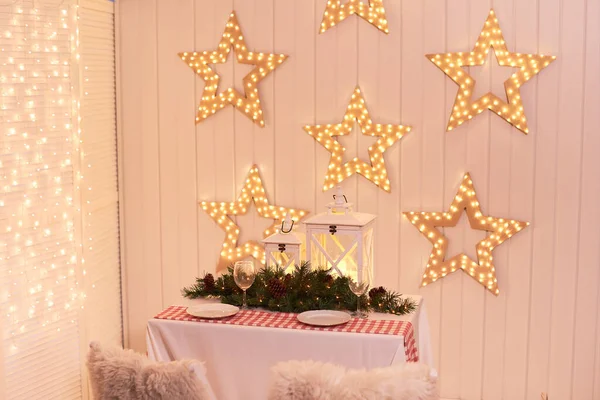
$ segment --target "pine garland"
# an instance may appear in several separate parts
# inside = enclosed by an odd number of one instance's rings
[[[356,310],[357,302],[357,296],[350,291],[347,277],[333,277],[326,269],[311,269],[309,262],[303,262],[301,266],[297,266],[292,273],[287,273],[280,267],[269,267],[262,269],[258,272],[254,283],[247,291],[247,302],[249,307],[259,307],[274,311],[298,313],[310,310],[328,309],[335,310]],[[236,286],[233,275],[233,267],[229,266],[227,273],[215,279],[212,274],[205,274],[204,278],[196,278],[196,283],[182,290],[183,296],[190,299],[211,297],[220,298],[221,302],[238,306],[242,304],[242,290]],[[413,312],[417,306],[411,298],[403,298],[397,293],[380,287],[371,289],[368,294],[361,297],[361,310],[402,315]]]

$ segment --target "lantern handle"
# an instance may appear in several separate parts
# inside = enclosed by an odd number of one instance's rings
[[[345,195],[341,195],[343,196],[346,203],[348,203],[347,199]],[[336,200],[336,196],[334,193],[333,197],[334,201]]]
[[[293,228],[295,222],[292,218],[292,223],[289,229],[289,230],[286,231],[284,228],[284,225],[285,221],[282,221],[281,228],[281,232],[286,234],[291,232]]]

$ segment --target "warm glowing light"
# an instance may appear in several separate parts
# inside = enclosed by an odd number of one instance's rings
[[[258,240],[252,240],[240,245],[238,243],[240,229],[229,216],[245,215],[252,201],[255,205],[258,213],[261,217],[275,220],[273,224],[263,232],[263,239],[274,233],[279,232],[283,220],[288,213],[292,220],[297,222],[309,212],[302,210],[298,210],[270,205],[263,186],[257,165],[253,166],[250,170],[241,192],[236,201],[232,202],[200,202],[204,211],[225,231],[226,235],[222,247],[217,272],[236,261],[251,257],[265,265],[265,250]]]
[[[450,207],[450,211],[441,213],[433,212],[404,212],[405,217],[434,245],[427,266],[422,278],[422,287],[459,269],[470,275],[497,296],[499,292],[493,261],[492,250],[506,240],[529,225],[529,222],[502,219],[483,215],[480,208],[470,174],[467,173]],[[477,255],[477,262],[462,253],[449,259],[445,259],[448,243],[448,239],[435,227],[455,227],[464,209],[466,212],[471,228],[491,232],[488,236],[476,244]]]
[[[498,21],[493,10],[491,10],[480,35],[471,53],[452,53],[430,54],[425,56],[437,66],[459,86],[457,95],[447,127],[448,132],[461,125],[487,109],[489,109],[524,133],[528,133],[528,127],[520,92],[520,87],[557,58],[553,56],[530,54],[512,53],[508,52]],[[490,92],[478,99],[474,100],[472,98],[475,80],[461,68],[465,66],[480,66],[484,64],[488,55],[490,47],[493,48],[499,65],[520,68],[504,84],[508,102],[504,101],[497,96]]]
[[[388,22],[386,19],[385,12],[383,5],[383,0],[369,0],[367,4],[360,0],[349,0],[344,4],[339,0],[328,0],[321,24],[320,33],[323,33],[353,14],[356,14],[370,23],[382,32],[389,33]]]
[[[0,133],[0,177],[2,181],[0,205],[0,273],[3,279],[0,288],[0,310],[4,315],[0,334],[10,355],[29,351],[42,331],[48,344],[57,339],[56,333],[70,324],[76,325],[77,309],[83,299],[82,285],[75,273],[78,267],[81,218],[77,188],[84,184],[77,171],[82,131],[73,128],[75,121],[80,118],[77,97],[78,80],[70,74],[78,67],[77,63],[79,47],[76,12],[69,13],[67,8],[55,9],[49,8],[40,14],[34,3],[17,5],[12,2],[3,9],[5,17],[10,19],[2,47],[3,61],[0,65],[0,108],[3,113],[3,129]]]
[[[409,126],[386,124],[373,124],[360,89],[357,87],[348,106],[342,122],[338,124],[317,125],[304,127],[305,131],[314,138],[331,153],[330,161],[323,188],[324,191],[332,188],[355,173],[361,174],[367,179],[387,192],[391,190],[383,153],[403,136],[411,130]],[[352,132],[354,121],[357,121],[363,135],[379,137],[375,144],[368,149],[370,164],[356,158],[342,165],[342,157],[346,149],[333,137],[348,135]]]
[[[257,84],[287,59],[287,55],[253,52],[248,50],[240,27],[234,12],[232,12],[228,21],[217,50],[212,51],[178,53],[181,59],[204,80],[205,84],[204,90],[196,118],[197,124],[222,109],[228,104],[232,105],[262,127],[265,125]],[[229,88],[217,95],[220,77],[208,64],[214,64],[225,63],[232,47],[236,60],[240,63],[256,66],[243,78],[244,94],[239,93],[235,88]]]

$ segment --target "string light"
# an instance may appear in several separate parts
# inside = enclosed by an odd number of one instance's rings
[[[387,192],[391,190],[383,153],[403,136],[411,130],[411,126],[374,124],[371,119],[362,94],[358,86],[353,93],[342,122],[338,124],[316,125],[307,125],[303,129],[331,153],[330,161],[323,188],[323,192],[332,188],[355,173],[360,174],[373,183]],[[370,163],[355,158],[342,165],[342,157],[346,150],[334,137],[348,135],[352,132],[354,121],[357,121],[363,135],[379,137],[375,144],[368,149]]]
[[[508,52],[499,24],[493,9],[492,8],[473,50],[469,53],[429,54],[425,56],[437,66],[459,86],[457,95],[447,127],[448,132],[488,109],[526,134],[528,133],[528,126],[520,92],[520,87],[557,58],[553,56],[530,54],[512,53]],[[497,96],[489,92],[474,102],[472,98],[475,84],[475,80],[461,68],[465,66],[480,66],[484,64],[487,58],[491,46],[493,48],[499,65],[519,68],[520,69],[505,81],[504,85],[508,102],[504,101]]]
[[[227,105],[231,104],[261,127],[265,125],[257,86],[260,81],[287,59],[287,55],[253,52],[248,50],[240,27],[235,12],[231,12],[228,22],[217,50],[211,51],[178,53],[181,59],[204,80],[205,86],[196,119],[197,124],[222,109]],[[220,77],[209,65],[225,63],[232,47],[236,58],[238,62],[256,66],[243,78],[244,96],[232,87],[217,95]]]
[[[217,272],[234,262],[248,257],[252,257],[264,265],[265,261],[265,251],[261,243],[256,240],[251,240],[238,246],[240,228],[229,216],[246,215],[251,202],[255,204],[258,213],[261,217],[275,220],[273,224],[264,230],[262,240],[270,235],[278,232],[283,220],[288,214],[293,221],[297,222],[309,212],[302,210],[298,210],[270,205],[256,164],[250,170],[240,194],[235,202],[201,202],[202,209],[225,231],[226,235],[222,247]]]
[[[368,5],[360,0],[350,0],[346,3],[342,5],[341,0],[328,0],[321,24],[320,33],[323,33],[337,24],[346,19],[350,15],[355,14],[364,19],[377,28],[382,32],[389,33],[388,22],[385,15],[385,11],[383,5],[383,0],[369,0]]]
[[[0,206],[0,271],[3,275],[3,283],[0,287],[0,309],[3,315],[4,336],[9,356],[13,356],[31,343],[32,335],[38,335],[41,328],[45,333],[60,332],[63,324],[76,324],[78,306],[83,298],[76,275],[78,238],[74,222],[78,217],[78,209],[73,201],[75,187],[80,184],[75,172],[73,159],[78,153],[79,133],[72,128],[79,112],[73,101],[72,57],[77,57],[78,41],[72,28],[76,23],[76,13],[65,9],[46,8],[40,13],[34,4],[14,5],[7,9],[8,29],[4,35],[6,39],[0,53],[0,80],[1,84],[0,109],[3,119],[2,139],[0,147],[0,173],[3,194]]]
[[[470,174],[466,173],[448,212],[404,212],[405,217],[434,245],[427,266],[422,278],[422,287],[444,277],[450,273],[461,270],[468,274],[494,294],[499,294],[492,253],[493,249],[530,224],[526,222],[490,217],[482,214]],[[473,260],[463,253],[457,255],[449,259],[446,259],[448,240],[436,227],[453,227],[457,224],[464,209],[472,229],[487,231],[492,233],[476,244],[478,262]]]

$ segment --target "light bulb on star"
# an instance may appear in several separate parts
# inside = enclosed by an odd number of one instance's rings
[[[341,0],[328,0],[326,8],[324,12],[321,24],[320,33],[323,33],[337,24],[349,17],[350,15],[355,14],[362,18],[384,33],[389,33],[388,25],[383,4],[383,0],[368,0],[368,4],[360,0],[349,0],[343,4]]]
[[[263,245],[257,240],[251,240],[242,244],[238,244],[240,229],[230,216],[246,215],[251,202],[254,202],[258,213],[261,217],[274,220],[273,224],[264,230],[262,239],[280,231],[282,223],[288,214],[292,221],[297,222],[309,213],[307,211],[271,205],[268,200],[258,168],[255,164],[250,170],[243,187],[236,201],[230,202],[210,202],[204,201],[200,203],[202,208],[226,233],[222,247],[217,268],[217,272],[224,270],[231,264],[236,261],[251,257],[265,265],[265,251]]]
[[[384,152],[398,141],[411,130],[410,126],[387,124],[375,124],[371,119],[361,90],[357,87],[353,93],[342,122],[337,124],[315,125],[306,125],[304,130],[331,153],[330,162],[322,191],[331,189],[344,180],[356,173],[360,174],[373,183],[387,192],[391,191],[390,183],[385,163]],[[375,144],[368,148],[369,158],[369,163],[356,158],[342,165],[343,154],[347,151],[334,137],[339,136],[345,136],[352,133],[354,121],[357,121],[362,134],[368,136],[379,137]]]
[[[447,131],[451,131],[484,111],[489,109],[527,135],[529,130],[520,91],[520,87],[556,59],[555,56],[532,54],[511,53],[508,50],[496,16],[494,10],[491,10],[472,52],[429,54],[425,56],[456,83],[459,87],[447,127]],[[469,66],[480,66],[484,64],[487,58],[490,48],[493,48],[499,65],[519,68],[504,83],[507,101],[490,92],[475,100],[473,98],[474,89],[476,82],[462,67]]]
[[[235,12],[232,12],[228,21],[217,50],[211,51],[179,53],[181,60],[206,82],[196,118],[196,124],[201,122],[226,106],[231,104],[254,122],[263,128],[265,124],[257,84],[286,60],[287,56],[282,54],[274,54],[249,51],[247,47],[238,21]],[[220,64],[225,63],[232,48],[237,62],[255,66],[243,79],[244,95],[234,88],[229,88],[218,95],[217,91],[219,86],[220,77],[208,64]]]
[[[448,212],[404,212],[404,216],[434,245],[422,278],[422,286],[425,286],[455,271],[462,270],[497,296],[499,292],[492,253],[493,249],[529,225],[527,222],[484,216],[481,210],[470,174],[465,173],[462,183],[450,207]],[[477,261],[473,260],[463,253],[459,254],[447,259],[446,255],[448,244],[448,239],[437,227],[452,227],[456,226],[463,211],[465,211],[472,229],[490,232],[490,234],[476,245],[477,255]]]

